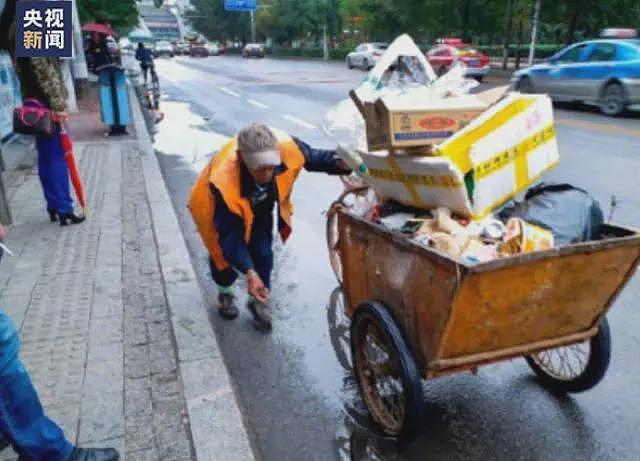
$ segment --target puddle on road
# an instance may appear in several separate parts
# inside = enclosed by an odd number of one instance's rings
[[[158,130],[155,138],[154,147],[165,155],[176,155],[180,157],[197,173],[201,171],[214,154],[229,138],[213,131],[207,126],[207,120],[193,112],[189,103],[167,100],[162,100],[161,107],[165,116],[163,121],[158,126]]]

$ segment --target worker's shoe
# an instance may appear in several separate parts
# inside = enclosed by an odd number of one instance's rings
[[[75,447],[68,461],[119,461],[120,457],[118,451],[112,448],[100,449],[102,448],[81,448]]]
[[[231,294],[226,293],[224,294],[218,294],[218,312],[220,316],[226,319],[231,320],[237,318],[239,314],[239,310],[235,304],[235,297]]]
[[[253,317],[253,323],[255,328],[260,331],[270,331],[272,328],[272,324],[271,315],[267,306],[266,305],[254,300],[250,300],[248,303],[248,307]]]

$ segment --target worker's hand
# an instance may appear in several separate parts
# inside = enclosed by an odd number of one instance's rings
[[[0,225],[0,241],[4,240],[6,236],[6,231],[5,227],[1,224]]]
[[[269,290],[265,286],[262,280],[258,274],[252,269],[247,272],[247,279],[248,293],[259,302],[264,304],[268,301],[269,297]]]
[[[60,124],[64,124],[68,120],[69,114],[65,111],[64,111],[53,112],[55,121],[59,122]]]

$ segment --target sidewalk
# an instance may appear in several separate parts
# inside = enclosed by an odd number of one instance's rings
[[[17,256],[3,258],[0,268],[0,305],[22,330],[22,358],[30,372],[48,414],[61,424],[71,442],[86,446],[116,446],[125,460],[200,460],[249,460],[254,458],[236,400],[208,318],[187,250],[138,106],[130,90],[136,127],[128,138],[103,138],[98,114],[89,110],[73,118],[70,130],[75,140],[75,154],[85,185],[90,210],[89,219],[83,224],[64,228],[48,222],[36,169],[23,163],[9,174],[8,185],[14,222],[6,242]],[[14,454],[5,450],[0,459],[15,460]],[[33,152],[25,157],[33,164]]]

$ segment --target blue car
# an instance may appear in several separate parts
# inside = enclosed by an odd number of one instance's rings
[[[610,116],[620,115],[628,106],[640,103],[640,39],[618,40],[606,40],[602,39],[583,42],[572,45],[560,51],[545,62],[514,73],[511,83],[512,87],[524,93],[545,93],[557,101],[578,101],[598,105],[603,113]]]

